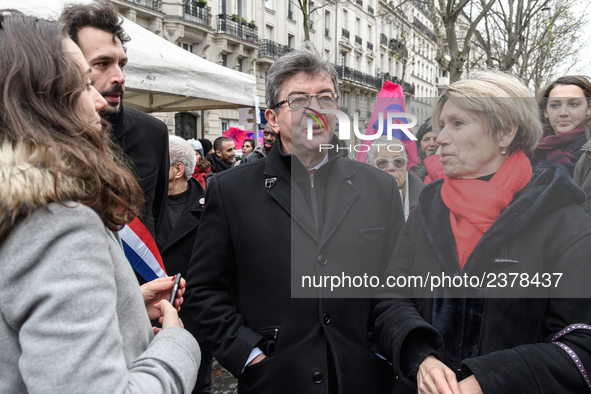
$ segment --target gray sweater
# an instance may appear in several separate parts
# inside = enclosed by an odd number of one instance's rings
[[[199,347],[190,333],[180,328],[166,328],[154,337],[137,281],[115,235],[107,229],[93,210],[83,205],[70,203],[68,208],[55,202],[33,211],[31,215],[14,226],[0,246],[0,393],[175,393],[190,392],[194,385],[200,360]]]

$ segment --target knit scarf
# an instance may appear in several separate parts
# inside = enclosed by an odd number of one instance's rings
[[[523,151],[519,150],[511,155],[489,181],[474,179],[456,179],[445,176],[441,192],[443,202],[450,210],[450,221],[455,240],[459,263],[462,270],[472,251],[482,236],[490,227],[504,209],[506,209],[516,193],[525,187],[532,177],[532,168],[529,160]]]
[[[540,165],[548,164],[555,165],[564,165],[572,176],[576,163],[582,154],[581,149],[586,140],[584,132],[584,126],[580,126],[571,131],[556,135],[553,134],[542,137],[536,149],[538,153],[542,158]]]

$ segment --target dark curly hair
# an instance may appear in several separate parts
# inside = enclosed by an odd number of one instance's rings
[[[104,0],[98,0],[93,3],[87,5],[73,4],[66,7],[61,14],[60,21],[62,23],[67,34],[74,42],[80,46],[78,39],[78,32],[85,27],[91,27],[111,33],[115,43],[115,38],[120,39],[122,46],[130,40],[129,36],[124,32],[122,25],[123,20],[119,15],[118,11],[114,5],[108,1]]]

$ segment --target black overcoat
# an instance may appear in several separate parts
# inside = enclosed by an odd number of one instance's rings
[[[298,275],[305,273],[330,275],[374,273],[384,269],[404,220],[399,194],[393,177],[362,163],[351,161],[332,151],[330,161],[308,179],[308,172],[298,178],[308,187],[296,187],[290,169],[304,166],[282,153],[279,138],[268,157],[216,174],[207,190],[207,199],[188,275],[187,305],[193,312],[201,334],[212,342],[215,358],[239,379],[239,393],[267,393],[298,394],[328,393],[330,382],[333,391],[345,394],[382,393],[395,381],[392,366],[375,354],[380,351],[373,334],[372,309],[375,301],[371,298],[331,298],[330,289],[316,288],[303,295],[311,298],[298,298],[293,295],[302,289]],[[243,370],[250,352],[257,346],[268,356],[265,360]],[[311,205],[317,204],[319,215],[313,215]],[[310,179],[318,196],[310,197],[312,191]]]

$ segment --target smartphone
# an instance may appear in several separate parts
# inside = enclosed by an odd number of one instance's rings
[[[181,278],[181,274],[179,273],[178,272],[175,276],[175,279],[171,295],[170,302],[174,307],[174,302],[176,298],[177,293],[179,286]]]

